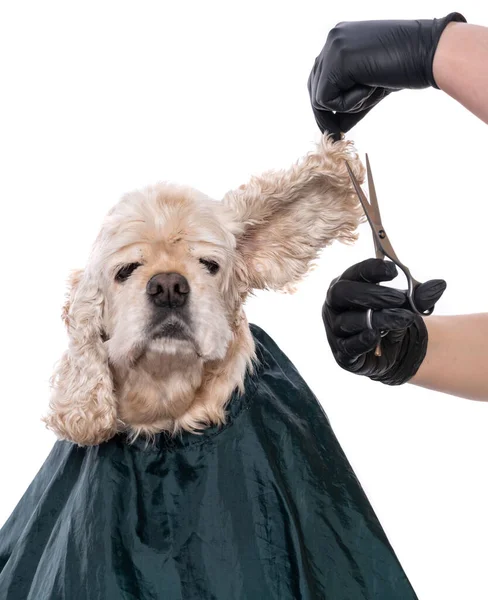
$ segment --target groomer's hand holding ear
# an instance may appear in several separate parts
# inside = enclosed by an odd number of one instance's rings
[[[438,88],[433,71],[434,56],[442,34],[450,22],[467,22],[460,13],[452,13],[443,18],[430,20],[393,20],[342,22],[330,31],[325,46],[316,60],[308,81],[308,87],[313,110],[318,125],[322,132],[327,131],[336,135],[349,130],[359,121],[381,100],[391,92],[404,89]]]
[[[417,372],[425,357],[427,348],[427,331],[423,318],[410,308],[405,291],[376,284],[394,279],[397,275],[396,266],[392,262],[379,259],[368,259],[349,268],[344,274],[333,281],[329,288],[323,310],[323,319],[329,343],[337,363],[343,368],[353,373],[366,376],[389,385],[400,385],[410,380]],[[434,307],[446,288],[444,280],[432,280],[420,285],[415,292],[415,303],[421,311]],[[375,356],[374,349],[381,342],[381,356]],[[382,331],[387,334],[381,337]]]

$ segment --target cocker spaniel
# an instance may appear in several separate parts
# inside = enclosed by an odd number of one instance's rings
[[[164,183],[125,195],[107,215],[84,270],[73,272],[63,315],[70,342],[54,374],[50,410],[44,421],[59,437],[83,445],[100,444],[123,430],[133,437],[185,430],[194,432],[225,421],[226,405],[235,389],[242,389],[245,375],[254,363],[254,345],[242,304],[253,289],[287,289],[305,275],[321,250],[334,240],[353,242],[362,213],[345,167],[346,158],[361,181],[364,175],[362,166],[350,142],[322,139],[314,151],[286,171],[267,172],[228,194],[218,202],[193,189]]]

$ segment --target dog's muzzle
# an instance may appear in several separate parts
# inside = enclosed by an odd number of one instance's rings
[[[147,283],[146,290],[147,295],[154,308],[154,312],[150,334],[155,339],[164,337],[173,339],[188,340],[192,338],[189,326],[188,301],[190,293],[190,286],[186,278],[177,272],[155,274]]]

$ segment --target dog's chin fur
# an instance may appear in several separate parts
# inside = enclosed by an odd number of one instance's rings
[[[130,433],[133,439],[142,434],[147,437],[164,430],[173,433],[183,430],[196,432],[210,425],[225,423],[225,407],[234,389],[244,390],[244,378],[247,371],[252,371],[255,354],[254,343],[247,324],[243,321],[223,355],[207,360],[195,354],[192,345],[178,341],[174,344],[164,342],[162,349],[149,349],[132,367],[112,367],[116,394],[119,404],[119,417],[125,423],[130,423]]]
[[[167,337],[158,337],[151,340],[148,345],[146,356],[154,359],[157,357],[163,360],[165,356],[178,356],[182,358],[186,357],[201,358],[202,356],[196,344],[190,339],[183,339]]]
[[[287,171],[265,173],[226,195],[221,203],[211,200],[196,190],[164,183],[126,196],[110,211],[95,242],[87,267],[72,274],[70,290],[63,314],[70,343],[55,372],[49,413],[44,421],[59,437],[83,445],[99,444],[123,430],[132,438],[143,436],[150,438],[163,430],[175,434],[182,430],[197,432],[208,426],[224,424],[226,406],[235,389],[243,392],[246,373],[252,371],[255,354],[254,342],[242,306],[252,289],[288,289],[306,274],[322,249],[334,240],[353,242],[362,213],[345,165],[347,159],[358,179],[363,179],[363,168],[349,141],[333,142],[324,138],[314,151]],[[156,306],[146,292],[147,282],[158,273],[178,273],[186,278],[190,291],[183,311],[168,315]],[[136,265],[127,278],[118,277],[119,269],[128,265]],[[219,265],[219,272],[206,269],[209,260]]]

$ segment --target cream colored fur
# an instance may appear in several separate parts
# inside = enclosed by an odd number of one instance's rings
[[[252,289],[285,289],[296,284],[307,272],[321,250],[335,240],[352,242],[362,213],[343,162],[347,158],[360,181],[364,171],[349,141],[333,142],[324,138],[313,152],[286,171],[268,172],[227,194],[219,203],[192,189],[163,183],[127,195],[107,214],[85,270],[73,273],[64,315],[70,342],[53,376],[53,392],[45,422],[59,437],[83,445],[99,444],[121,431],[149,437],[159,432],[197,431],[210,425],[225,423],[225,407],[235,389],[243,390],[244,376],[254,361],[254,344],[242,306]],[[185,276],[190,285],[191,339],[153,338],[147,332],[153,308],[146,295],[146,284],[154,274],[174,271]],[[123,264],[142,263],[124,283],[115,281],[115,275]],[[214,276],[198,260],[211,259],[221,266]]]

